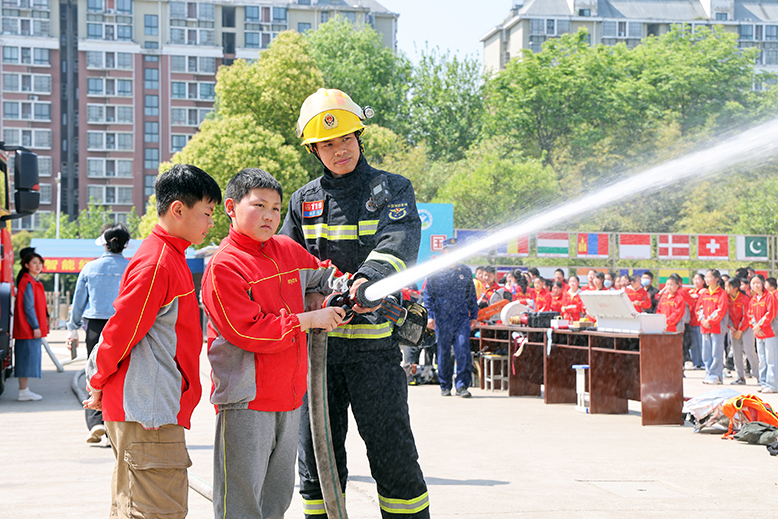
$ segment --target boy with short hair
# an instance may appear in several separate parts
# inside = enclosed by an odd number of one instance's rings
[[[187,469],[191,464],[185,444],[184,428],[189,428],[191,415],[201,396],[199,358],[203,342],[200,325],[198,301],[191,273],[186,263],[185,250],[192,244],[201,244],[213,224],[212,213],[222,196],[218,185],[205,171],[190,165],[175,165],[157,179],[155,187],[159,220],[151,235],[145,239],[125,270],[114,306],[116,313],[105,326],[99,344],[92,350],[87,367],[87,387],[92,395],[84,404],[85,408],[102,410],[106,428],[116,459],[112,481],[111,517],[127,518],[146,517],[182,518],[186,516],[188,491]]]
[[[329,332],[339,325],[344,315],[342,308],[324,308],[304,313],[304,293],[315,291],[328,293],[328,280],[338,272],[329,261],[322,262],[289,237],[275,234],[280,222],[282,188],[275,178],[263,170],[247,167],[230,180],[225,191],[225,210],[232,220],[229,233],[209,263],[203,278],[203,302],[210,319],[208,327],[208,354],[212,367],[212,401],[218,413],[214,449],[213,505],[215,518],[282,517],[291,503],[295,480],[294,469],[302,403],[307,387],[307,351],[305,330],[316,327]]]

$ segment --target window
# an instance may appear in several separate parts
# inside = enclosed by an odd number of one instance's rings
[[[87,39],[103,39],[103,28],[102,24],[87,23]]]
[[[356,23],[356,12],[354,11],[342,11],[342,15],[346,18],[345,19],[352,23]]]
[[[116,0],[116,9],[118,13],[128,14],[132,13],[132,0]]]
[[[629,22],[628,27],[628,36],[631,38],[642,38],[643,34],[642,33],[642,23],[638,22]]]
[[[144,89],[159,89],[159,69],[153,68],[145,68],[144,71]]]
[[[149,197],[155,194],[155,187],[156,175],[144,175],[144,196]]]
[[[40,230],[41,226],[41,219],[44,215],[52,213],[50,211],[39,211],[34,214],[20,219],[11,220],[11,228],[13,231],[28,230]]]
[[[88,141],[87,148],[90,150],[114,150],[131,151],[133,147],[132,139],[134,134],[130,133],[100,132],[93,132],[89,131],[87,134]]]
[[[144,169],[152,169],[156,170],[159,166],[159,148],[146,148],[144,151]]]
[[[87,78],[88,95],[103,95],[104,89],[103,78],[93,78],[89,77],[91,78]]]
[[[117,25],[117,40],[128,41],[132,40],[132,25]]]
[[[199,93],[200,95],[200,99],[207,100],[213,100],[215,96],[215,83],[200,83],[200,89]]]
[[[199,5],[198,16],[194,16],[202,20],[215,20],[215,15],[214,4],[208,3],[200,3]]]
[[[102,11],[103,9],[103,4],[102,0],[87,0],[87,10],[90,11]]]
[[[87,158],[87,173],[89,178],[132,178],[132,161],[127,159],[113,159],[91,158]]]
[[[618,30],[618,37],[626,37],[626,30],[627,22],[620,21],[619,23],[618,21],[618,27],[617,32]]]
[[[119,52],[121,53],[117,53],[117,68],[122,69],[132,69],[132,53],[123,53]]]
[[[158,15],[150,15],[146,14],[148,15],[144,15],[144,34],[151,36],[158,36],[159,32],[159,19]]]
[[[128,186],[115,186],[87,185],[87,194],[90,199],[94,199],[96,204],[105,205],[117,204],[122,205],[132,205],[132,187]]]
[[[39,177],[50,177],[52,174],[52,157],[48,156],[42,156],[38,155],[38,169]]]
[[[311,5],[311,0],[299,0],[297,1],[298,5]]]
[[[246,6],[244,11],[245,21],[251,23],[260,23],[259,12],[259,6]]]
[[[591,10],[589,9],[579,9],[578,14],[579,17],[590,17],[591,15]]]
[[[778,40],[778,26],[774,25],[765,25],[764,30],[765,35],[764,38],[766,40]]]
[[[740,25],[740,40],[752,40],[754,37],[754,25]]]
[[[123,80],[119,79],[117,82],[117,94],[115,95],[122,96],[132,96],[132,80]]]
[[[87,105],[87,123],[100,123],[104,121],[105,115],[105,107],[102,105]]]
[[[173,72],[186,72],[186,56],[171,56],[171,67]]]
[[[35,148],[40,148],[51,149],[51,130],[32,130],[32,138],[29,146]],[[22,130],[22,138],[23,146],[26,136],[25,134],[29,135],[30,130]]]
[[[616,37],[617,33],[617,22],[613,21],[603,21],[602,24],[603,37]]]
[[[199,60],[200,73],[206,73],[215,74],[216,70],[216,58],[210,57],[200,57]]]
[[[530,19],[530,33],[533,35],[544,35],[544,20],[536,19]]]
[[[35,65],[46,65],[46,66],[50,65],[50,50],[46,49],[34,48],[33,51],[34,60],[33,63]]]
[[[151,63],[158,63],[159,61],[159,56],[153,55],[146,55],[143,57],[144,61],[144,62]]]
[[[190,137],[189,135],[180,135],[172,134],[171,137],[171,143],[172,151],[175,152],[181,151],[186,145]]]
[[[326,23],[329,19],[329,12],[327,11],[322,11],[320,20],[322,24]]]
[[[159,116],[159,95],[145,95],[144,112],[144,116]]]
[[[40,204],[52,204],[52,184],[39,184],[40,194]]]
[[[144,125],[145,129],[144,136],[144,141],[154,143],[159,142],[159,122],[151,122],[147,121]]]
[[[103,62],[103,53],[98,51],[86,51],[87,65],[88,68],[102,68]]]
[[[260,33],[256,32],[245,32],[245,44],[246,48],[260,48]]]
[[[19,63],[19,51],[18,47],[9,47],[5,46],[3,49],[3,59],[4,63]]]
[[[133,120],[133,110],[132,106],[116,106],[116,123],[132,124]]]
[[[172,89],[171,96],[175,99],[186,99],[186,82],[171,81]]]
[[[715,16],[715,19],[718,21],[727,21],[728,19],[728,13],[725,13],[717,12]]]
[[[222,5],[222,27],[235,28],[235,6]]]
[[[286,22],[287,18],[287,9],[280,7],[273,7],[273,22]]]
[[[198,69],[198,62],[197,57],[191,56],[193,57],[188,57],[187,61],[188,63],[188,71],[191,72],[196,73]]]
[[[171,124],[181,126],[186,125],[187,121],[187,110],[182,108],[173,108],[171,111]]]
[[[170,14],[171,18],[186,18],[187,10],[187,4],[184,2],[174,1],[170,3]]]
[[[557,32],[557,34],[560,35],[565,34],[570,32],[570,20],[568,19],[561,19],[563,20],[558,20],[556,21],[557,27],[556,26]]]
[[[17,102],[3,102],[3,117],[6,119],[20,119],[20,104]]]
[[[51,121],[51,107],[50,103],[32,103],[34,110],[34,120],[39,121]]]
[[[8,91],[18,92],[20,90],[19,75],[17,74],[3,74],[3,90]]]
[[[308,23],[299,22],[298,25],[298,32],[300,33],[304,33],[310,30],[311,30],[311,25],[312,24]]]

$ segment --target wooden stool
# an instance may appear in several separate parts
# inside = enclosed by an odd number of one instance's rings
[[[484,389],[494,391],[496,383],[499,383],[499,390],[507,390],[509,386],[509,376],[508,369],[509,359],[507,355],[484,355]],[[495,372],[495,363],[498,369]]]

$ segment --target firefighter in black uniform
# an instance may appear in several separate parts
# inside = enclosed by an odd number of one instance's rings
[[[350,290],[354,296],[359,285],[375,281],[404,270],[417,259],[421,226],[411,182],[404,177],[375,169],[364,158],[360,137],[366,112],[373,114],[369,107],[362,109],[343,92],[333,89],[320,89],[305,100],[296,130],[304,145],[324,164],[324,174],[293,193],[281,232],[293,238],[321,260],[331,260],[341,271],[355,273]],[[350,405],[366,448],[372,475],[376,483],[383,518],[429,518],[428,495],[410,425],[406,375],[401,366],[401,355],[391,322],[367,309],[356,305],[354,319],[329,333],[327,368],[327,392],[333,442],[341,487],[345,492],[347,477],[345,442],[348,424],[347,412]],[[306,517],[319,519],[326,516],[315,462],[307,406],[304,404],[300,430],[299,463],[300,486]]]

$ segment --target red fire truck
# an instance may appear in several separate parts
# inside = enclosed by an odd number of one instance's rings
[[[14,294],[15,295],[13,273],[14,255],[8,221],[31,215],[38,209],[40,196],[37,155],[20,146],[9,146],[0,140],[0,342],[0,394],[4,391],[6,377],[10,374],[12,358],[11,349],[11,332]],[[15,191],[13,195],[15,213],[11,213],[8,162],[12,153],[14,157],[14,170],[13,174]]]

